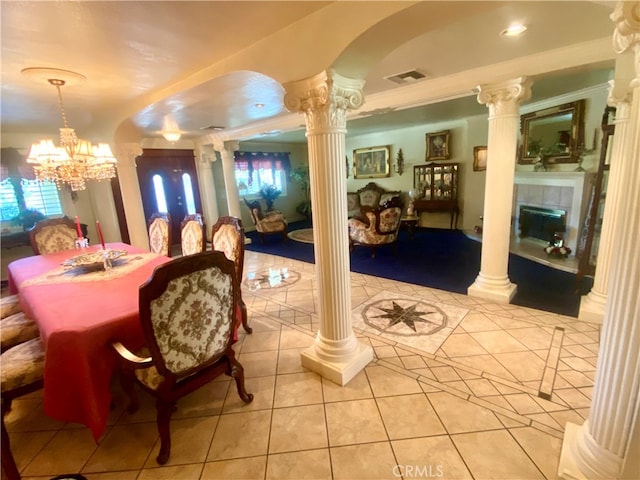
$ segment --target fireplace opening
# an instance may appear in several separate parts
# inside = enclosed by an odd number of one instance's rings
[[[519,212],[519,229],[521,238],[532,237],[552,243],[555,233],[565,234],[566,229],[566,211],[525,205],[521,205]]]

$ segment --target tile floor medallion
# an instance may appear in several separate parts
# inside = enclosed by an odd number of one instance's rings
[[[394,292],[383,291],[372,297],[366,302],[354,309],[352,319],[354,328],[360,330],[368,335],[378,336],[434,354],[442,344],[451,334],[469,311],[468,309]]]

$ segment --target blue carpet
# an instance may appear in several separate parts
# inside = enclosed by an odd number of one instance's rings
[[[401,230],[396,251],[390,246],[378,247],[375,260],[371,258],[370,248],[356,246],[351,255],[351,271],[464,294],[475,279],[480,269],[481,244],[468,238],[462,231],[454,230],[419,228],[411,240],[406,232]],[[592,279],[584,278],[581,285],[577,286],[576,275],[552,268],[512,254],[509,257],[509,277],[518,287],[517,293],[511,303],[570,316],[578,316],[580,297],[590,290]],[[246,246],[247,250],[272,254],[307,262],[314,263],[313,245],[289,240],[284,241],[280,235],[268,235],[262,245],[257,232],[249,232],[246,236],[252,239],[252,243]],[[289,231],[310,227],[309,222],[296,222],[289,225]]]

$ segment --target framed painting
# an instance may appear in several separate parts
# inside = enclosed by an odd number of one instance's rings
[[[445,131],[435,132],[426,134],[426,161],[441,160],[445,160],[450,158],[449,141],[450,143],[450,129]]]
[[[381,178],[390,176],[390,146],[380,146],[368,148],[356,149],[353,152],[353,160],[354,178],[358,179],[365,178]]]
[[[473,171],[482,171],[486,170],[487,162],[487,146],[475,146],[473,152],[474,156],[473,163]]]

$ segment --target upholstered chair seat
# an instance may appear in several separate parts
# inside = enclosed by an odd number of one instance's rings
[[[383,245],[396,245],[402,212],[403,205],[399,197],[394,197],[379,207],[375,208],[363,208],[362,211],[364,218],[359,218],[355,217],[348,220],[350,250],[353,250],[354,245],[363,245],[371,247],[371,255],[374,259],[376,255],[376,247]]]
[[[39,338],[35,338],[10,349],[0,355],[0,363],[2,367],[0,371],[0,377],[2,397],[1,428],[1,437],[0,445],[2,457],[2,468],[8,480],[19,480],[21,477],[10,447],[10,439],[5,424],[4,417],[10,410],[13,399],[42,388],[44,375],[44,365],[45,353],[42,343]]]
[[[18,294],[13,294],[15,295],[10,295],[0,298],[0,318],[4,318],[10,316],[14,314],[22,311]]]
[[[280,234],[286,241],[287,237],[287,230],[288,222],[282,213],[278,211],[272,211],[263,213],[259,201],[249,201],[245,199],[244,200],[250,211],[252,221],[260,235],[261,241],[264,244],[264,235],[274,233]]]
[[[35,255],[54,253],[60,251],[75,249],[75,242],[78,236],[76,226],[73,220],[66,217],[60,218],[43,220],[36,223],[29,232],[31,245]]]
[[[35,321],[27,316],[24,312],[19,312],[4,318],[0,322],[0,350],[4,351],[19,344],[30,340],[39,337],[39,329]]]

